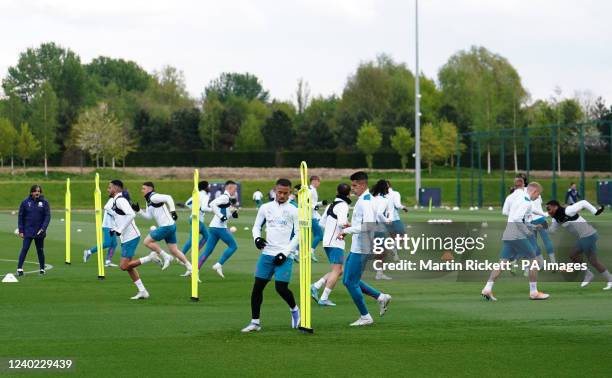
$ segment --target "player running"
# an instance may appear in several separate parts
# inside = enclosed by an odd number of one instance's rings
[[[392,224],[391,214],[395,211],[393,204],[388,196],[389,190],[388,181],[384,180],[378,180],[372,189],[371,193],[373,197],[372,203],[376,225],[376,231],[374,235],[375,238],[384,238],[386,235],[386,231]],[[392,278],[384,274],[383,269],[377,269],[375,279],[378,280],[391,280]],[[384,256],[383,253],[376,255],[376,260],[383,260]]]
[[[529,239],[532,235],[532,228],[540,227],[531,224],[529,220],[531,218],[533,209],[533,200],[539,197],[542,190],[541,185],[536,182],[533,182],[528,185],[523,199],[512,204],[510,208],[507,225],[502,237],[503,245],[500,262],[504,266],[509,266],[511,260],[523,257],[531,261],[528,274],[530,290],[529,300],[546,300],[550,295],[537,291],[537,279],[538,269],[533,268],[533,264],[536,260],[536,251],[534,245]],[[497,269],[492,271],[488,280],[480,294],[487,300],[492,301],[498,300],[493,295],[492,290],[494,283],[501,273],[501,269]]]
[[[199,217],[199,233],[201,236],[198,247],[198,251],[203,247],[207,240],[209,235],[208,230],[204,222],[205,216],[205,212],[211,212],[212,210],[209,205],[210,194],[209,193],[209,183],[206,181],[200,181],[198,184],[200,206]],[[182,249],[183,254],[186,255],[190,251],[192,244],[190,236]],[[191,209],[193,200],[191,196],[186,202],[185,206]],[[191,226],[192,222],[191,217],[189,217],[189,225]]]
[[[110,197],[113,199],[112,211],[114,212],[114,224],[110,231],[111,236],[119,236],[121,243],[121,250],[120,269],[127,272],[138,289],[138,293],[130,299],[145,299],[149,298],[149,294],[142,281],[136,268],[138,266],[152,261],[159,264],[160,260],[156,253],[152,252],[147,256],[137,259],[133,259],[140,240],[140,233],[136,225],[135,220],[136,215],[129,202],[123,195],[123,183],[119,180],[112,180],[109,184],[107,189]]]
[[[605,209],[602,205],[598,210],[586,200],[582,200],[566,207],[561,206],[559,202],[555,200],[551,200],[546,205],[547,212],[553,219],[550,231],[554,232],[561,226],[578,238],[575,251],[570,256],[571,260],[576,260],[580,254],[584,254],[592,266],[596,268],[598,272],[602,274],[607,281],[607,286],[602,290],[608,290],[612,289],[612,275],[604,265],[597,259],[597,245],[598,235],[597,230],[587,223],[587,221],[578,213],[582,210],[587,210],[598,217]],[[585,287],[594,279],[594,274],[589,270],[587,270],[583,281],[580,286]]]
[[[399,211],[408,212],[408,208],[401,203],[401,195],[398,191],[394,191],[392,187],[391,182],[387,180],[387,183],[389,187],[387,198],[391,203],[393,207],[392,218],[391,224],[388,228],[391,237],[395,238],[397,234],[398,235],[402,235],[406,233],[406,229],[404,224],[401,220]],[[394,245],[392,249],[393,257],[394,261],[400,261],[397,250]]]
[[[366,172],[359,171],[350,176],[352,193],[358,196],[353,212],[350,226],[343,229],[337,238],[342,239],[348,234],[353,234],[351,242],[351,249],[345,263],[343,281],[360,313],[360,318],[353,322],[350,326],[362,326],[372,324],[374,321],[367,308],[362,292],[378,300],[381,317],[387,311],[391,296],[383,293],[368,285],[361,280],[370,252],[371,245],[369,241],[371,228],[375,222],[371,196],[368,189],[368,177]]]
[[[220,195],[209,204],[214,216],[209,225],[209,237],[204,251],[199,257],[199,269],[212,253],[219,240],[222,240],[227,246],[220,259],[211,267],[224,279],[222,268],[224,264],[234,253],[237,249],[237,245],[234,238],[227,228],[228,214],[234,218],[238,218],[238,211],[235,206],[236,202],[237,184],[231,180],[225,182],[224,193]]]
[[[287,179],[280,179],[276,181],[275,192],[276,190],[275,201],[262,205],[258,212],[252,231],[253,237],[256,247],[262,251],[256,266],[255,280],[251,295],[251,302],[252,318],[250,324],[243,328],[242,332],[260,331],[261,327],[260,320],[260,310],[263,299],[263,290],[274,275],[276,291],[288,305],[291,313],[291,328],[298,328],[300,321],[300,313],[293,294],[288,287],[291,278],[292,268],[292,260],[288,258],[288,254],[298,249],[298,209],[289,203],[288,199],[291,189],[291,182]],[[266,228],[266,238],[262,238],[262,228],[265,224]]]
[[[175,222],[178,218],[175,208],[174,201],[172,197],[168,195],[158,193],[154,191],[154,184],[151,182],[145,182],[142,186],[141,191],[146,201],[146,209],[141,209],[138,203],[133,204],[133,210],[137,212],[145,219],[154,219],[157,225],[156,229],[150,232],[144,241],[144,245],[161,256],[163,260],[162,270],[166,270],[173,259],[171,255],[161,249],[157,242],[164,240],[169,250],[179,261],[186,269],[186,271],[182,276],[190,276],[192,269],[191,264],[177,246],[176,227]]]
[[[321,306],[336,306],[336,304],[329,300],[329,296],[334,288],[338,279],[342,275],[343,270],[345,243],[343,239],[336,238],[348,224],[349,205],[351,204],[350,195],[351,188],[348,184],[342,183],[337,186],[337,194],[335,200],[326,208],[320,221],[321,226],[325,229],[322,242],[332,270],[326,274],[317,281],[311,285],[311,295]],[[319,290],[325,285],[323,293],[319,299]]]
[[[263,202],[263,193],[258,189],[256,189],[256,190],[253,194],[252,198],[255,203],[257,209],[259,209],[261,206]]]
[[[318,245],[323,239],[323,230],[319,223],[321,216],[318,211],[320,206],[325,206],[329,203],[326,200],[322,201],[318,201],[318,194],[317,189],[320,185],[320,176],[310,176],[310,184],[309,188],[311,193],[311,197],[313,206],[312,225],[312,239],[311,258],[313,262],[318,262],[318,259],[316,258],[315,251]]]
[[[102,249],[108,249],[107,255],[104,266],[107,267],[117,267],[117,265],[112,263],[112,258],[117,247],[117,239],[114,235],[111,236],[110,232],[114,224],[114,218],[115,214],[112,209],[114,200],[111,196],[108,200],[103,209],[104,213],[102,224],[102,228],[103,240]],[[84,250],[83,260],[86,263],[93,254],[97,253],[97,245],[94,245],[92,248]],[[125,189],[122,193],[124,198],[125,198],[130,202],[129,192]]]

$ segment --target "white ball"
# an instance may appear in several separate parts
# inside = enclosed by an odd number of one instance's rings
[[[16,211],[11,211],[11,215],[16,215]]]
[[[489,211],[493,211],[495,209],[493,207],[489,207],[488,209]]]
[[[249,230],[249,227],[244,227],[244,230],[247,231]]]
[[[78,234],[79,233],[82,232],[82,229],[77,229]]]
[[[19,230],[17,227],[14,231],[14,234],[17,235],[19,234]]]
[[[152,231],[156,230],[156,226],[155,225],[151,225],[153,226],[150,226],[150,231]]]
[[[459,211],[460,209],[460,208],[456,206],[451,209],[454,211]]]
[[[469,210],[470,211],[474,211],[474,207],[470,207]]]
[[[488,227],[488,223],[486,222],[482,222],[481,226],[484,228]]]
[[[474,210],[476,210],[476,211],[480,209],[476,206],[475,208],[474,206]]]
[[[230,232],[234,233],[238,230],[237,229],[235,226],[231,226],[229,230],[230,230]]]
[[[63,217],[62,219],[61,217],[60,222],[64,222],[65,221]]]

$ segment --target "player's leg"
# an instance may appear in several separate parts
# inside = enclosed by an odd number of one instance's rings
[[[481,292],[482,297],[490,301],[497,301],[493,294],[492,290],[495,282],[501,273],[501,269],[496,269],[491,272],[489,277],[484,287]],[[507,264],[513,259],[516,254],[514,246],[512,241],[504,240],[503,242],[500,260],[501,265]]]
[[[345,265],[343,280],[343,283],[347,289],[359,311],[360,315],[359,319],[350,325],[358,326],[372,324],[373,320],[368,310],[361,290],[359,286],[359,282],[361,277],[361,258],[360,254],[350,252],[348,256]]]
[[[40,274],[42,275],[45,274],[45,265],[44,244],[44,238],[35,238],[34,241],[37,252],[39,263]]]
[[[219,231],[217,231],[222,229],[221,228],[211,227],[209,229],[209,237],[204,250],[199,257],[199,269],[212,253],[218,242],[219,238]]]
[[[529,280],[530,293],[529,298],[533,300],[544,300],[549,298],[549,294],[538,291],[537,284],[537,278],[539,269],[534,267],[535,263],[538,259],[531,259],[530,269],[528,274]],[[538,264],[539,266],[539,261]]]
[[[234,254],[237,249],[237,245],[235,240],[233,236],[229,230],[225,228],[220,229],[219,237],[227,246],[223,253],[218,262],[211,267],[224,279],[224,275],[222,269],[225,262]]]
[[[319,243],[322,241],[323,237],[323,231],[320,225],[318,220],[313,218],[311,221],[312,233],[311,256],[311,258],[313,262],[318,262],[318,260],[315,255],[315,251]]]
[[[20,252],[19,259],[18,258],[17,274],[18,276],[22,276],[24,275],[23,270],[23,265],[28,252],[30,247],[33,240],[33,238],[24,237],[22,243],[22,248]]]
[[[600,262],[597,256],[597,247],[596,243],[598,239],[598,235],[596,234],[591,235],[591,236],[581,239],[584,252],[589,262],[604,278],[607,282],[607,284],[604,288],[604,290],[608,290],[612,289],[612,275],[604,264]]]
[[[384,274],[384,272],[382,268],[377,270],[376,269],[376,274],[375,279],[378,280],[391,280],[392,278]],[[377,260],[381,261],[380,267],[381,265],[382,267],[382,263],[384,260],[384,253],[387,251],[385,250],[381,253],[374,254],[374,258]],[[379,231],[374,234],[374,238],[376,239],[381,238],[379,239],[384,239],[385,235],[385,233],[381,231]]]
[[[191,265],[189,261],[182,252],[178,249],[177,244],[176,228],[176,224],[168,227],[166,234],[164,236],[164,240],[171,254],[176,257],[180,264],[184,266],[187,270],[186,275],[191,272]]]
[[[538,234],[542,240],[545,249],[549,260],[552,263],[556,263],[556,258],[554,253],[554,249],[552,241],[550,238],[546,229],[542,229],[538,231]]]
[[[299,309],[296,303],[295,298],[292,292],[288,287],[291,277],[293,260],[289,259],[286,259],[280,266],[274,266],[275,288],[277,292],[289,307],[291,318],[291,324],[294,329],[299,327],[300,319],[300,314]]]
[[[263,301],[263,292],[267,284],[270,280],[274,272],[273,265],[273,257],[271,256],[261,254],[258,259],[255,271],[255,279],[251,295],[251,309],[252,315],[250,323],[246,327],[242,329],[242,332],[247,332],[258,331],[261,329],[260,322],[260,312]]]
[[[331,271],[326,276],[325,288],[318,302],[319,305],[335,306],[335,303],[329,300],[329,297],[336,284],[338,279],[339,279],[343,272],[343,267],[342,263],[335,263],[331,265]]]
[[[379,307],[379,313],[381,317],[386,313],[389,304],[392,298],[389,294],[384,293],[371,286],[364,281],[360,279],[359,282],[359,287],[362,293],[369,296],[373,298],[378,301]],[[369,260],[370,255],[361,255],[361,274],[363,275],[367,261]]]
[[[163,270],[167,269],[173,259],[171,255],[166,252],[159,246],[158,242],[165,239],[169,235],[174,231],[175,234],[177,228],[172,229],[172,226],[162,226],[164,227],[159,227],[152,231],[147,236],[144,241],[144,245],[152,251],[160,255],[162,259],[161,266]]]
[[[112,258],[117,247],[117,237],[113,235],[111,237],[109,234],[110,238],[110,246],[109,244],[106,260],[106,266],[116,267],[117,265],[112,263]]]
[[[102,227],[102,238],[103,236],[102,244],[102,248],[103,250],[109,248],[111,243],[111,237],[110,233],[111,229],[107,227]],[[83,255],[83,261],[86,262],[88,261],[92,254],[98,253],[97,244],[95,245],[89,249],[84,250]]]
[[[121,244],[121,249],[120,270],[127,271],[133,282],[138,289],[138,293],[130,299],[148,299],[149,294],[140,278],[138,271],[136,269],[137,266],[155,259],[159,259],[155,253],[151,252],[148,256],[138,259],[133,259],[140,239],[140,236],[127,242]]]

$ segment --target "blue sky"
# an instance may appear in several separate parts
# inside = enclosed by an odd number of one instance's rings
[[[65,0],[3,0],[0,4],[0,21],[5,34],[0,45],[0,76],[5,76],[7,67],[16,63],[19,52],[45,41],[54,41],[77,52],[85,63],[102,54],[134,60],[151,72],[167,64],[175,66],[184,72],[188,90],[194,96],[199,96],[206,84],[224,71],[252,72],[260,78],[273,97],[293,101],[298,78],[304,78],[309,84],[313,95],[340,94],[348,76],[353,72],[360,61],[369,60],[384,52],[414,69],[414,0],[259,0],[191,1],[121,0],[87,1]],[[612,2],[592,0],[571,1],[559,0],[420,0],[420,17],[421,69],[428,77],[437,76],[437,71],[454,52],[475,45],[482,45],[508,59],[516,67],[533,99],[551,97],[556,87],[561,88],[561,97],[572,97],[578,92],[583,98],[603,96],[608,104],[612,103],[612,32],[609,26]]]

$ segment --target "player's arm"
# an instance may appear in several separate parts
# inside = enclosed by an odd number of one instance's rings
[[[190,209],[192,208],[193,198],[191,197],[185,202],[185,206]]]
[[[262,237],[262,229],[265,222],[265,218],[264,207],[261,207],[258,211],[252,230],[252,234],[256,247],[261,250],[267,245],[267,241]]]
[[[200,211],[203,212],[212,212],[212,209],[209,204],[209,200],[210,196],[207,194],[202,194],[200,198]]]
[[[142,216],[144,218],[149,220],[153,218],[152,210],[152,206],[148,206],[144,209],[140,209],[138,212],[138,214]],[[119,207],[118,204],[117,206]]]
[[[298,251],[299,247],[299,232],[300,234],[299,225],[299,217],[297,209],[293,212],[293,236],[291,239],[289,243],[289,248],[288,252]]]
[[[19,209],[18,218],[18,225],[19,233],[22,234],[24,233],[25,225],[25,205],[23,201],[20,205]]]
[[[348,218],[349,206],[345,202],[341,202],[335,206],[333,210],[337,217],[338,225],[342,226],[350,224],[349,223]]]
[[[502,215],[507,216],[509,216],[510,212],[510,203],[511,201],[509,200],[510,196],[507,196],[504,201],[502,209]]]
[[[226,195],[221,195],[210,203],[210,207],[213,213],[220,219],[227,218],[222,214],[220,206],[224,205],[228,205],[230,202],[230,198]]]
[[[125,213],[125,216],[121,218],[123,222],[122,224],[118,224],[115,221],[115,227],[114,231],[120,234],[124,232],[125,228],[133,221],[136,215],[134,211],[127,200],[126,198],[120,197],[116,201],[116,206]]]
[[[591,204],[588,201],[584,200],[580,200],[574,204],[566,207],[565,210],[566,215],[571,216],[573,216],[577,214],[582,210],[587,210],[593,214],[597,214],[597,209]]]
[[[168,195],[156,193],[150,198],[151,202],[158,203],[163,203],[167,205],[171,213],[176,211],[174,202],[173,198],[169,195]]]
[[[397,192],[397,194],[392,196],[392,206],[396,209],[400,210],[404,210],[405,208],[405,207],[401,202],[401,198],[399,194],[399,192]]]

